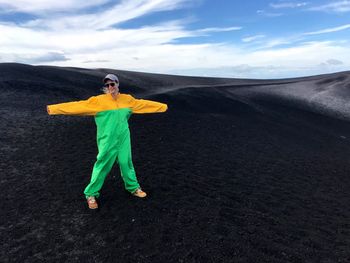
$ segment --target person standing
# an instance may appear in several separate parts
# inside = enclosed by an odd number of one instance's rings
[[[47,106],[47,111],[49,115],[85,115],[94,116],[97,129],[97,140],[98,152],[97,159],[94,165],[90,182],[87,186],[84,191],[89,209],[98,209],[98,204],[96,199],[100,196],[100,191],[106,177],[111,170],[115,162],[119,164],[121,175],[124,182],[125,189],[133,195],[137,197],[143,198],[148,195],[142,190],[138,182],[132,160],[130,134],[128,123],[131,114],[158,113],[167,111],[168,106],[163,103],[141,99],[136,99],[132,96],[128,94],[121,94],[119,91],[119,80],[117,76],[113,74],[107,74],[103,80],[104,86],[103,90],[105,94],[91,97],[86,100],[76,101],[50,105]]]

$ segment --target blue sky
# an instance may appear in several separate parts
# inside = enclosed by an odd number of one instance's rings
[[[58,1],[44,0],[0,0],[0,62],[17,62],[38,65],[50,65],[92,68],[108,68],[170,74],[210,76],[242,78],[282,78],[303,76],[350,70],[350,1],[336,0],[300,1],[278,0],[271,1],[211,0],[126,0],[122,1],[100,0],[62,0]]]

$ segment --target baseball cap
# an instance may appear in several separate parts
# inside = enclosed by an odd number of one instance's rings
[[[107,74],[104,78],[103,80],[104,84],[107,80],[111,80],[117,82],[115,83],[119,83],[119,80],[117,76],[113,74]]]

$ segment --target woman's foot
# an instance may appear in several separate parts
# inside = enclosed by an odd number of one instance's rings
[[[97,209],[98,207],[98,205],[95,197],[93,196],[89,196],[91,197],[87,197],[87,201],[89,209]]]
[[[132,194],[137,197],[143,198],[147,196],[146,192],[145,192],[141,190],[143,189],[139,188],[134,192]]]

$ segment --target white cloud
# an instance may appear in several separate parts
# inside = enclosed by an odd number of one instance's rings
[[[259,35],[252,36],[246,37],[245,36],[242,40],[242,42],[246,42],[246,43],[254,41],[260,39],[265,38],[265,35],[261,35],[261,34]]]
[[[240,30],[243,28],[241,27],[225,27],[221,28],[213,27],[215,28],[210,28],[200,29],[195,32],[202,33],[207,33],[222,32],[233,31]]]
[[[342,65],[345,63],[341,61],[336,59],[330,59],[326,61],[327,64],[332,65]]]
[[[98,59],[96,60],[88,60],[81,62],[84,63],[101,63],[112,62],[108,60]]]
[[[164,73],[181,73],[186,75],[190,75],[196,72],[210,76],[257,78],[277,78],[297,76],[302,76],[327,72],[346,70],[350,68],[350,50],[349,45],[340,45],[334,42],[311,42],[309,43],[303,43],[295,47],[254,51],[250,52],[230,45],[224,44],[173,45],[149,46],[143,47],[141,50],[135,47],[126,47],[122,49],[115,49],[88,56],[90,60],[101,57],[108,58],[111,62],[106,62],[104,67],[116,68],[141,71]],[[321,66],[322,63],[330,59],[342,61],[347,61],[343,64],[331,63]],[[86,60],[86,56],[76,55],[72,57],[72,61],[81,61]],[[89,67],[100,67],[101,63],[90,63]],[[62,65],[72,65],[71,61],[59,63]],[[79,66],[82,64],[78,63],[73,66]]]
[[[341,13],[350,12],[350,1],[346,0],[344,1],[334,1],[331,3],[323,5],[311,7],[309,10],[316,11],[333,12],[337,13]]]
[[[111,5],[108,9],[96,12],[92,14],[70,15],[61,16],[61,14],[55,15],[49,15],[23,24],[22,26],[31,28],[33,27],[60,30],[70,30],[74,28],[81,29],[93,29],[98,30],[105,29],[129,20],[148,14],[161,11],[173,10],[182,6],[187,0],[174,0],[170,1],[166,0],[130,0],[128,1],[123,1],[119,4],[115,5]]]
[[[350,24],[345,24],[347,25],[343,25],[338,27],[329,28],[316,31],[312,32],[307,32],[302,35],[315,35],[329,33],[336,32],[348,29],[350,28]]]
[[[45,53],[15,53],[0,53],[0,60],[3,60],[7,62],[11,62],[28,63],[33,64],[50,63],[62,61],[69,61],[69,57],[68,59],[63,53],[57,52],[49,52]]]
[[[201,64],[201,67],[186,69],[185,68],[173,70],[173,73],[180,74],[186,74],[188,72],[193,75],[199,75],[203,74],[207,76],[212,76],[244,78],[281,78],[303,76],[321,74],[331,72],[349,70],[350,66],[349,60],[350,58],[350,49],[349,45],[339,45],[335,42],[328,42],[313,42],[303,43],[294,47],[265,50],[261,50],[253,52],[242,52],[236,51],[228,58],[235,62],[230,65],[226,63],[216,67],[211,67]]]
[[[350,28],[350,24],[340,26],[331,28],[322,29],[317,31],[301,33],[287,36],[283,37],[268,37],[264,35],[260,35],[244,38],[241,40],[244,42],[252,42],[257,39],[261,39],[256,43],[260,44],[254,48],[259,50],[263,49],[267,49],[281,46],[285,46],[296,45],[301,42],[306,40],[310,36],[323,34],[336,32],[349,29]],[[340,45],[341,44],[343,40],[338,40]],[[264,41],[260,40],[263,39],[264,37]]]
[[[290,8],[297,8],[302,7],[308,5],[308,3],[306,2],[281,2],[277,3],[270,3],[270,6],[275,9]]]
[[[254,45],[255,50],[263,50],[280,47],[284,46],[284,47],[288,46],[295,45],[304,39],[301,35],[290,35],[292,36],[278,37],[270,37],[264,36],[264,38],[259,38],[259,40],[251,43],[256,45]]]
[[[90,7],[101,5],[106,3],[111,0],[88,0],[90,1],[82,0],[61,0],[57,1],[51,0],[14,0],[16,1],[10,0],[0,0],[0,8],[3,8],[7,10],[7,12],[13,12],[33,13],[35,14],[44,12],[42,11],[49,12],[73,11]]]
[[[276,17],[283,16],[283,13],[278,13],[268,12],[264,10],[257,10],[257,14],[268,17]]]
[[[57,52],[47,52],[49,53],[32,58],[30,58],[30,61],[33,63],[42,63],[49,62],[64,61],[68,61],[69,59],[63,53]]]

